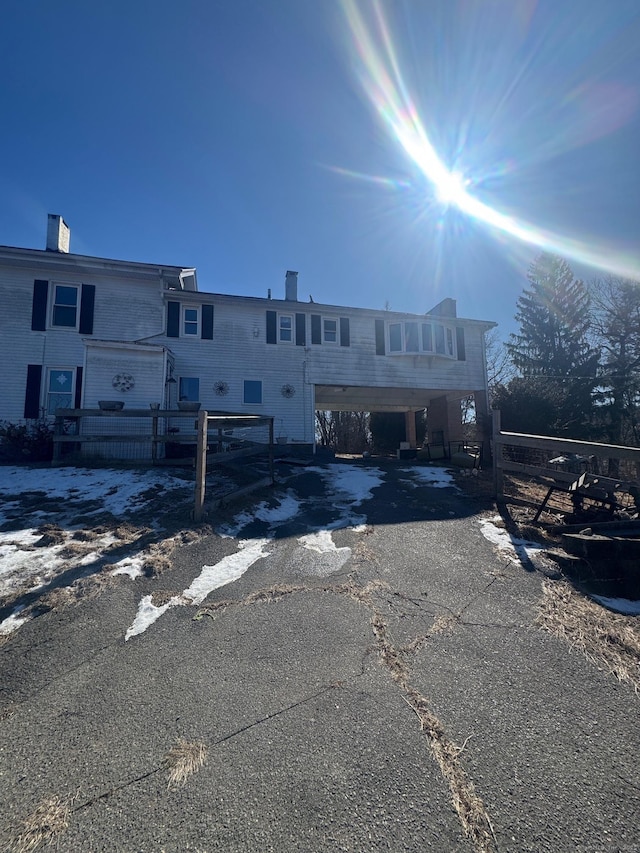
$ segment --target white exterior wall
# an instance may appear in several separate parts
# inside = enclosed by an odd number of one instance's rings
[[[291,441],[310,443],[314,440],[314,416],[312,400],[312,388],[303,382],[305,348],[292,345],[267,345],[265,337],[266,309],[260,305],[240,299],[231,303],[212,299],[214,306],[214,327],[213,340],[201,340],[190,337],[172,338],[154,338],[154,342],[163,343],[175,354],[175,377],[194,377],[199,379],[202,408],[212,411],[219,410],[230,412],[274,416],[274,434],[286,434]],[[263,380],[263,405],[243,403],[244,380]],[[216,395],[214,387],[217,382],[226,382],[229,388],[228,395]],[[296,389],[292,398],[283,397],[281,390],[286,383]],[[167,299],[179,299],[178,293],[167,294]],[[207,294],[200,293],[200,297],[206,300]],[[254,329],[258,329],[258,335],[254,337]]]
[[[144,281],[84,273],[58,273],[53,267],[49,270],[40,268],[27,269],[0,267],[0,297],[5,308],[0,314],[0,350],[4,363],[12,365],[11,378],[0,398],[0,420],[17,421],[23,419],[27,370],[27,364],[43,364],[42,390],[42,404],[45,396],[46,370],[52,368],[76,368],[84,365],[85,352],[82,335],[75,329],[49,328],[45,331],[32,331],[31,325],[34,279],[49,280],[49,303],[46,318],[50,319],[53,284],[95,285],[95,300],[93,334],[89,337],[116,340],[133,340],[157,333],[162,330],[164,322],[161,281]]]
[[[157,337],[153,340],[170,348],[175,355],[175,377],[198,377],[200,384],[200,399],[204,409],[257,413],[276,417],[275,432],[287,435],[290,441],[310,443],[314,441],[315,425],[314,385],[324,385],[425,389],[425,407],[434,392],[471,392],[485,388],[482,337],[485,325],[458,319],[431,318],[451,327],[465,327],[466,360],[461,361],[434,355],[375,355],[375,318],[390,322],[419,319],[414,315],[401,315],[274,300],[256,299],[199,293],[195,299],[190,295],[171,293],[165,297],[191,306],[204,301],[214,303],[214,340],[197,340],[190,336],[177,338]],[[266,344],[266,314],[268,310],[286,314],[304,313],[306,317],[306,347],[292,343]],[[350,325],[350,347],[334,344],[311,345],[311,314],[334,318],[348,317]],[[243,404],[243,383],[245,379],[263,381],[263,402],[261,406]],[[228,383],[228,394],[218,397],[213,387],[220,381]],[[292,385],[296,393],[290,399],[282,395],[283,385]]]

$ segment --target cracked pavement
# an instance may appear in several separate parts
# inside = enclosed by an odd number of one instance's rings
[[[170,567],[157,578],[124,579],[95,598],[46,613],[24,626],[0,651],[0,849],[9,849],[41,802],[56,796],[69,805],[68,819],[50,841],[60,851],[424,851],[569,851],[603,853],[640,851],[637,694],[535,625],[544,575],[501,553],[484,537],[477,519],[491,507],[455,491],[407,481],[407,471],[390,462],[370,497],[353,507],[317,469],[298,472],[264,500],[272,507],[288,498],[298,511],[275,522],[246,504],[238,537],[271,537],[268,551],[233,582],[213,590],[199,606],[171,607],[141,635],[124,640],[143,595],[170,596],[188,588],[204,565],[213,565],[237,550],[237,540],[209,532],[174,549]],[[179,789],[169,789],[164,758],[179,738],[206,745],[208,758]],[[327,530],[336,550],[308,547],[300,539]],[[228,530],[240,508],[228,512]]]

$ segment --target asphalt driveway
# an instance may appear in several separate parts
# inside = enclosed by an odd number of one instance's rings
[[[96,597],[45,614],[25,625],[0,650],[0,849],[32,849],[36,841],[62,851],[466,851],[571,851],[605,853],[640,851],[640,802],[638,696],[606,670],[539,627],[537,619],[546,584],[556,583],[553,565],[540,555],[524,567],[514,552],[497,550],[478,523],[496,511],[425,470],[362,462],[297,470],[273,492],[210,520],[211,528],[170,554],[171,565],[157,578],[122,579]]]

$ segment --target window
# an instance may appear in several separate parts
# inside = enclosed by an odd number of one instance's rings
[[[323,339],[324,343],[337,343],[338,339],[337,334],[337,320],[333,319],[323,318]]]
[[[431,324],[424,323],[426,324],[422,324],[422,350],[425,352],[433,352],[433,339],[432,328]]]
[[[279,338],[280,342],[293,342],[293,315],[279,315]]]
[[[52,326],[73,328],[77,328],[78,300],[78,287],[69,285],[54,285],[53,292],[52,317]]]
[[[244,380],[244,384],[243,401],[245,404],[260,405],[262,404],[262,380]]]
[[[405,352],[419,352],[418,327],[418,322],[407,322],[404,324],[405,334]]]
[[[193,336],[197,337],[199,334],[199,307],[184,307],[183,309],[183,332],[185,336]]]
[[[390,352],[402,352],[402,325],[399,323],[389,325],[389,348]]]
[[[190,377],[181,377],[179,381],[179,401],[181,402],[185,401],[196,402],[200,401],[199,390],[199,379]]]
[[[74,396],[74,369],[50,369],[48,373],[46,408],[47,414],[55,414],[55,411],[60,408],[72,408]]]
[[[389,353],[435,353],[452,358],[456,358],[456,347],[454,339],[454,329],[439,323],[420,323],[416,321],[404,321],[406,322],[388,323]],[[381,348],[376,343],[377,351]]]

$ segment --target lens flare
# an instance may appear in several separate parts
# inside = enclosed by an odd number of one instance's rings
[[[350,48],[355,55],[355,66],[364,92],[392,136],[432,186],[436,197],[441,204],[456,207],[466,215],[524,243],[609,273],[636,280],[640,279],[640,258],[616,249],[561,235],[509,215],[485,203],[469,192],[474,183],[473,179],[448,168],[441,160],[430,139],[403,77],[397,51],[379,0],[373,0],[365,7],[371,11],[374,26],[368,26],[355,0],[341,0],[350,36]]]

